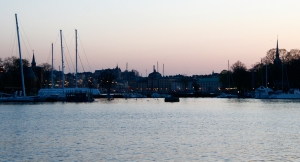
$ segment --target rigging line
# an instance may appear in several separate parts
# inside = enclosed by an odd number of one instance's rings
[[[11,56],[13,56],[14,49],[15,49],[16,40],[17,36],[16,38],[16,32],[14,38],[14,39],[12,47]]]
[[[87,58],[86,53],[82,44],[80,37],[78,35],[82,48],[84,53],[87,61],[88,63],[89,69],[90,67],[90,72],[92,72],[89,62]]]
[[[81,67],[82,65],[83,72],[85,72],[85,70],[83,66],[82,61],[79,54],[78,54],[80,62],[81,62]]]
[[[24,45],[26,49],[28,57],[29,59],[30,57],[27,46],[26,45],[24,41],[23,37],[21,37]]]
[[[71,71],[70,68],[66,55],[64,55],[66,63],[67,63],[67,65],[69,72]]]
[[[19,23],[22,29],[25,36],[26,38],[30,48],[32,51],[33,48],[31,46],[25,31],[23,28],[22,24],[21,23]],[[29,53],[28,54],[29,55]],[[23,41],[24,42],[24,41]],[[24,44],[25,44],[25,43]],[[26,46],[26,45],[25,45]],[[30,57],[29,58],[30,58]]]
[[[47,60],[46,59],[46,63],[51,64],[49,62],[50,58],[52,55],[52,49],[50,47],[50,49]]]
[[[39,78],[38,79],[37,73],[35,68],[32,68],[33,74],[34,72],[34,77],[36,78],[38,83],[39,83],[40,88],[42,88],[42,83]]]
[[[67,48],[68,53],[73,67],[74,71],[75,71],[74,65],[72,60],[71,57],[68,46],[67,45],[64,35],[63,37],[64,41]],[[68,63],[66,55],[65,54],[65,59],[66,59],[69,70],[70,72],[71,70]]]
[[[61,34],[57,34],[56,40],[55,40],[54,44],[56,44],[58,39],[60,35]]]

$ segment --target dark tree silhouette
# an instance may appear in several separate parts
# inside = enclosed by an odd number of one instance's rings
[[[110,69],[106,69],[108,70],[103,71],[100,75],[98,79],[98,81],[100,85],[102,88],[106,88],[108,93],[108,97],[110,97],[110,93],[113,82],[115,78],[115,76],[113,72],[114,71]]]
[[[239,61],[238,61],[231,66],[232,72],[232,76],[234,83],[234,84],[237,88],[237,90],[241,91],[245,91],[249,86],[249,80],[251,81],[251,79],[249,79],[249,73],[248,74],[247,69],[245,65],[245,64]]]
[[[188,82],[189,82],[189,78],[185,76],[182,76],[180,81],[184,88],[184,91],[187,92]]]
[[[198,82],[197,83],[197,79],[193,79],[193,81],[192,85],[194,89],[194,92],[197,93],[198,93],[198,92],[200,88],[200,86]]]
[[[51,82],[51,75],[52,65],[51,65],[48,63],[44,63],[37,65],[43,69],[43,79],[42,77],[44,84],[45,82],[48,87],[50,80]],[[53,71],[55,70],[54,68]],[[51,84],[53,84],[52,82]]]
[[[2,62],[4,73],[1,79],[2,80],[1,87],[1,88],[8,87],[22,87],[21,79],[20,66],[20,59],[14,56],[10,57],[8,57],[3,60]],[[22,59],[23,68],[24,67],[28,67],[29,65],[29,61],[25,59]]]

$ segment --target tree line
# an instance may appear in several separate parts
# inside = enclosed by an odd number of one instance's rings
[[[276,49],[275,48],[268,50],[265,57],[261,58],[261,60],[252,65],[249,69],[240,61],[235,62],[228,70],[223,70],[220,74],[220,80],[223,86],[222,89],[228,88],[232,88],[236,90],[241,92],[252,91],[261,86],[267,86],[276,90],[280,90],[287,91],[291,88],[300,88],[300,50],[294,49],[288,51],[284,49],[279,49],[279,53],[282,64],[280,65],[275,65],[273,61],[274,61],[276,54]],[[8,89],[20,90],[21,88],[20,59],[16,57],[12,56],[4,59],[0,58],[0,92],[8,92]],[[116,78],[113,75],[112,71],[106,71],[98,78],[98,82],[100,86],[109,89],[112,87],[111,82]],[[43,75],[43,84],[50,80],[51,65],[47,63],[37,65],[42,68],[44,72]],[[22,59],[22,63],[25,68],[30,66],[29,61],[25,59]],[[199,88],[199,86],[195,80],[193,86],[196,92]],[[43,85],[40,85],[38,80],[32,80],[38,84],[37,89],[44,88]],[[25,86],[29,88],[32,81],[25,81]],[[182,82],[186,83],[184,76]]]
[[[220,80],[223,84],[223,88],[236,88],[236,90],[241,92],[252,91],[261,86],[269,87],[275,90],[280,90],[287,91],[291,88],[300,88],[300,50],[294,49],[288,51],[284,49],[279,49],[279,55],[282,63],[280,65],[274,64],[274,60],[276,56],[276,49],[274,48],[267,51],[266,56],[259,61],[254,64],[248,70],[245,64],[240,61],[235,62],[230,68],[229,70],[223,70],[220,74]]]
[[[3,92],[11,93],[15,91],[20,91],[22,88],[20,68],[20,59],[14,56],[5,58],[4,59],[0,58],[0,91]],[[29,89],[29,94],[31,93],[36,94],[38,89],[42,88],[43,84],[42,86],[41,83],[45,82],[43,81],[38,80],[34,70],[32,71],[27,70],[30,66],[30,62],[26,59],[22,59],[22,66],[23,64],[24,73],[28,73],[31,72],[31,74],[35,77],[24,75],[25,85],[26,89]],[[47,80],[50,75],[49,71],[51,70],[51,65],[47,63],[42,63],[44,64],[37,65],[42,68],[44,72],[43,79]],[[32,86],[34,85],[38,85],[36,87]]]

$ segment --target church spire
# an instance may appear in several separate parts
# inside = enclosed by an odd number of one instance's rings
[[[281,61],[279,57],[279,53],[278,42],[278,36],[277,38],[276,51],[276,56],[274,60],[274,64],[278,64],[282,62]]]
[[[32,67],[36,67],[35,57],[34,54],[34,49],[33,51],[33,55],[31,65]]]
[[[277,37],[277,41],[276,52],[276,59],[278,57],[279,59],[279,54],[278,43],[278,39]]]

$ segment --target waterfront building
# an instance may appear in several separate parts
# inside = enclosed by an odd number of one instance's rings
[[[127,88],[127,90],[132,91],[137,91],[138,89],[138,83],[139,79],[138,72],[135,70],[130,70],[132,71],[125,70],[125,71],[121,73],[121,81],[125,82],[128,85],[123,87]]]
[[[140,77],[138,83],[138,90],[139,92],[143,92],[148,91],[148,78],[146,77]]]
[[[163,77],[159,79],[159,91],[162,92],[167,92],[171,91],[171,84],[172,78],[170,77]]]
[[[158,72],[156,70],[154,65],[153,72],[148,75],[148,90],[151,91],[157,91],[155,92],[159,91],[159,79],[162,78],[162,75]]]
[[[201,76],[197,79],[199,80],[197,81],[200,87],[200,91],[209,92],[215,92],[219,91],[222,86],[222,83],[220,82],[219,75],[215,73],[210,74],[212,75],[207,75]]]

